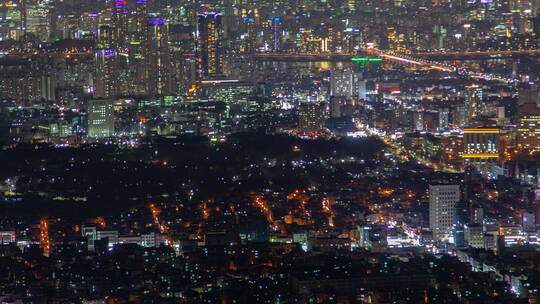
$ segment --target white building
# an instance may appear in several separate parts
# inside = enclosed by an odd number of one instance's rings
[[[88,137],[97,138],[106,138],[112,136],[114,132],[114,108],[112,100],[90,100],[88,103]]]
[[[456,205],[460,198],[460,189],[459,185],[430,185],[429,190],[429,224],[435,240],[450,236],[454,225],[456,222]]]
[[[336,96],[345,97],[351,99],[358,99],[361,93],[361,89],[363,89],[363,94],[365,95],[365,82],[362,82],[362,74],[351,70],[346,70],[342,71],[332,71],[331,75],[331,79],[330,96]],[[364,97],[365,100],[365,96],[361,96]]]

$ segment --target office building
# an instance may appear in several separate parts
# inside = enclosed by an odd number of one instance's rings
[[[360,83],[362,80],[362,74],[358,72],[351,70],[346,70],[342,71],[332,70],[331,73],[331,79],[330,96],[341,97],[345,97],[351,99],[358,99],[360,94]],[[361,84],[365,86],[365,82]]]
[[[326,119],[324,106],[319,104],[304,104],[300,107],[299,118],[299,126],[298,131],[301,133],[321,133],[324,129]]]
[[[532,103],[526,103],[519,106],[518,111],[518,147],[525,150],[540,151],[540,108],[536,104]]]
[[[456,206],[460,199],[460,187],[457,185],[429,185],[429,225],[435,240],[447,238],[451,235],[454,225],[456,222]]]
[[[500,128],[468,128],[463,130],[464,132],[464,152],[462,156],[466,164],[479,164],[489,162],[497,162],[499,156]]]
[[[106,138],[112,136],[114,132],[114,114],[113,101],[105,99],[106,100],[90,100],[88,103],[88,137],[97,138]]]
[[[25,23],[26,31],[33,34],[40,41],[48,41],[50,37],[51,33],[51,12],[50,7],[47,3],[41,2],[42,3],[29,4],[26,6]]]
[[[475,248],[484,248],[484,234],[482,225],[475,224],[465,225],[465,241],[468,246]]]

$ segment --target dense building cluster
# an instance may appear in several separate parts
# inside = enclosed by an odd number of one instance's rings
[[[208,2],[181,0],[0,0],[0,303],[539,303],[540,293],[540,0],[213,0]]]

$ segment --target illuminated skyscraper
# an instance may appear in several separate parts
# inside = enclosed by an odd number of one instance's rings
[[[35,4],[28,4],[26,7],[25,21],[25,25],[27,32],[34,34],[40,41],[48,41],[50,37],[51,31],[51,15],[50,8],[48,4],[43,2],[39,2]]]
[[[88,137],[97,138],[106,138],[112,136],[114,132],[114,114],[113,101],[106,99],[98,100],[90,100],[88,103]]]
[[[112,26],[114,30],[113,36],[114,46],[117,48],[125,48],[128,43],[128,31],[129,13],[126,8],[127,4],[125,0],[115,0],[115,6],[113,11],[112,20]]]
[[[150,95],[169,95],[173,93],[171,77],[171,60],[168,42],[168,35],[166,26],[161,18],[150,18],[147,22],[147,35],[144,48],[145,71],[147,78],[147,93]]]
[[[119,79],[118,56],[116,51],[109,49],[96,50],[95,57],[95,67],[94,92],[94,97],[99,98],[107,98],[117,96],[119,93]]]
[[[212,78],[221,76],[223,71],[223,52],[222,48],[223,40],[222,16],[218,13],[205,13],[198,16],[196,39],[197,45],[196,53],[198,66],[197,67],[199,79]]]
[[[138,42],[142,42],[147,38],[148,24],[149,9],[148,8],[148,0],[137,0],[136,2],[135,17],[132,24],[133,28],[133,34],[132,32],[133,41]]]

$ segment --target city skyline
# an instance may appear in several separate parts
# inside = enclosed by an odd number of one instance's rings
[[[208,0],[0,0],[0,303],[368,303],[379,304],[424,303],[481,303],[532,304],[540,302],[540,0]]]

